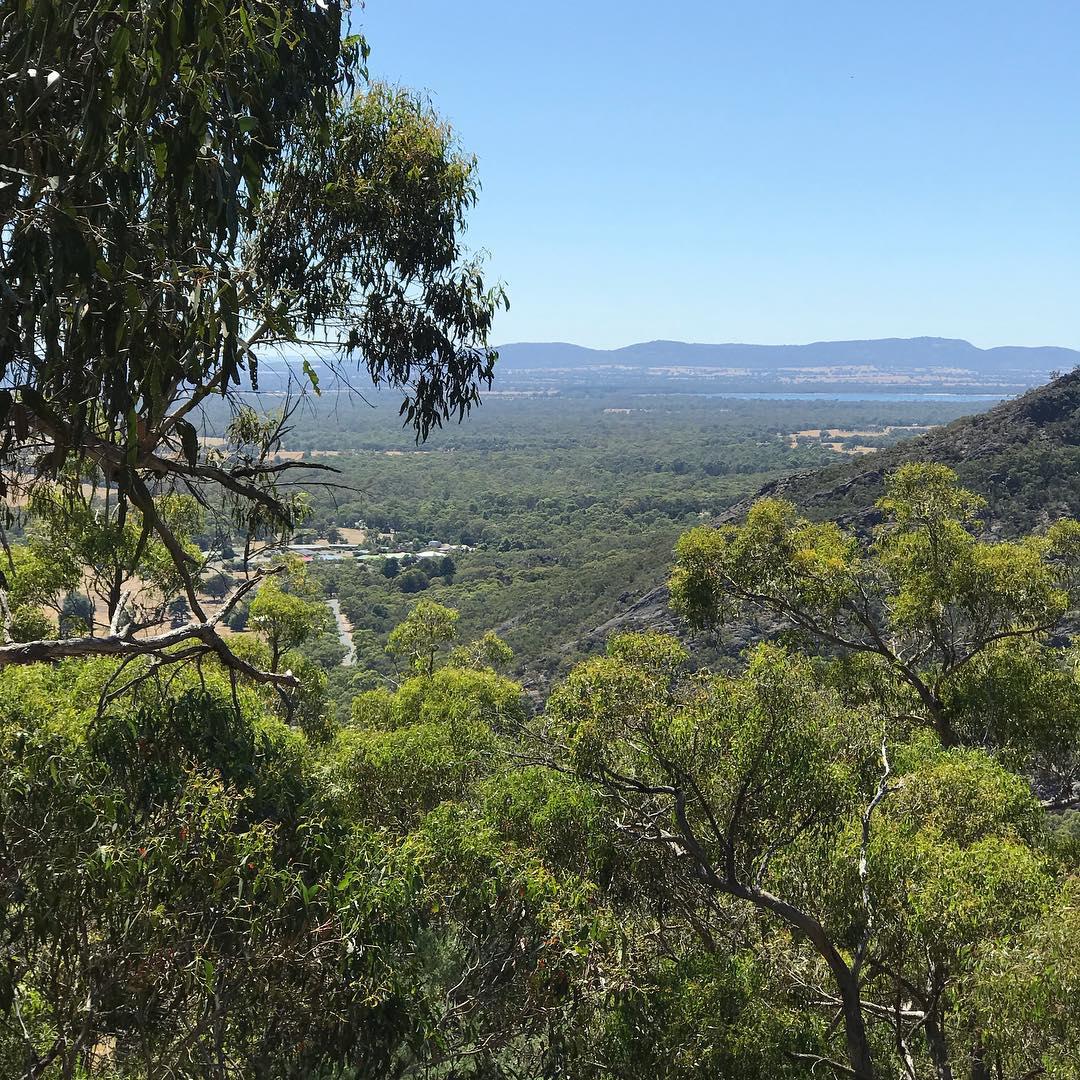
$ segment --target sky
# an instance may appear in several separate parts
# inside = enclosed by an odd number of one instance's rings
[[[373,76],[425,92],[478,162],[482,191],[467,234],[469,246],[489,252],[488,275],[506,282],[512,308],[495,324],[495,341],[565,341],[605,348],[654,339],[779,343],[925,335],[965,338],[983,347],[1003,344],[1080,346],[1080,4],[1073,0],[858,0],[667,0],[545,0],[370,0],[356,18],[369,41]]]

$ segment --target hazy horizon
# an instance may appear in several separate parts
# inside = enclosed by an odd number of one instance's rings
[[[844,336],[811,340],[784,341],[768,340],[702,340],[656,336],[623,341],[619,343],[594,345],[558,338],[549,338],[502,340],[494,347],[501,348],[519,345],[564,345],[605,352],[616,351],[644,344],[668,343],[683,345],[722,346],[740,346],[791,347],[861,342],[940,340],[965,343],[983,351],[1000,348],[1063,349],[1080,353],[1080,346],[1064,345],[1051,341],[1030,343],[1011,341],[1002,341],[989,344],[981,344],[971,338],[934,334],[882,335],[862,337]]]

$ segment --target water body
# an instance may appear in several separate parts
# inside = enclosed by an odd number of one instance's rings
[[[998,402],[1015,395],[1006,393],[990,394],[919,392],[888,392],[866,391],[840,392],[799,392],[791,391],[769,392],[715,392],[673,391],[669,393],[649,393],[637,395],[643,397],[690,396],[708,398],[722,398],[742,400],[818,400],[852,402],[869,401],[896,402],[921,401],[965,403],[970,402]]]

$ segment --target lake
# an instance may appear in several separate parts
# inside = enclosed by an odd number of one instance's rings
[[[745,400],[796,400],[875,401],[902,402],[907,401],[967,402],[997,402],[1014,395],[1006,394],[987,394],[928,392],[901,392],[867,391],[839,392],[801,392],[791,391],[769,392],[676,392],[667,393],[649,393],[637,395],[643,397],[688,396],[708,398],[723,398]]]

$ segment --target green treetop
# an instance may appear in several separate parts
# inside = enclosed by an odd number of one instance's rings
[[[289,560],[285,577],[271,577],[262,582],[249,608],[248,626],[264,638],[269,649],[269,670],[277,672],[283,655],[332,627],[332,618],[328,608],[318,597],[317,587],[307,574],[303,564],[297,560]]]
[[[946,746],[974,742],[1003,745],[1011,740],[1010,732],[971,712],[961,692],[972,670],[996,663],[1001,673],[1037,649],[1050,667],[1062,664],[1061,652],[1047,648],[1048,639],[1074,605],[1080,567],[1080,524],[1066,520],[1014,543],[980,539],[976,514],[983,501],[959,487],[955,473],[940,465],[909,464],[887,479],[887,494],[878,505],[884,519],[868,540],[834,523],[814,523],[798,516],[792,505],[773,499],[760,500],[750,511],[745,524],[693,528],[680,539],[671,586],[674,607],[698,627],[720,626],[737,617],[765,617],[769,630],[792,630],[830,655],[868,662],[899,697],[893,702],[898,710],[906,709],[912,723],[934,729]]]
[[[978,1080],[991,1047],[1002,1047],[1028,1070],[1040,1062],[1029,1031],[1018,1039],[1009,1019],[985,1009],[984,965],[994,963],[995,986],[1008,985],[1009,944],[1032,920],[1049,918],[1065,880],[1080,864],[1057,854],[1047,835],[1046,816],[1026,778],[1013,774],[983,750],[943,748],[933,731],[917,731],[831,685],[815,662],[768,645],[756,649],[743,675],[716,677],[685,670],[686,654],[675,640],[656,635],[614,637],[605,656],[586,661],[551,695],[541,735],[557,768],[584,780],[604,798],[606,828],[623,846],[621,861],[641,873],[639,919],[652,907],[650,923],[674,956],[717,953],[728,935],[740,940],[777,974],[798,1014],[834,1016],[835,1048],[829,1032],[789,1052],[790,1059],[866,1080],[897,1074],[949,1080],[963,1063]],[[1060,1051],[1049,1008],[1045,1037]],[[744,930],[747,912],[756,916],[757,930]]]

